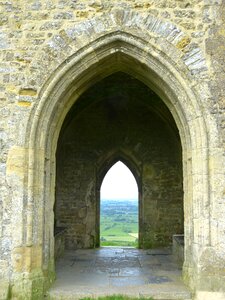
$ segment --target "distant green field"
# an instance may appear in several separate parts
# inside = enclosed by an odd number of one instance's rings
[[[100,233],[100,238],[101,246],[129,246],[138,247],[138,201],[122,200],[101,200],[101,210]]]

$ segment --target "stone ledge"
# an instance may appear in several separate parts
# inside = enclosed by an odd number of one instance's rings
[[[56,227],[54,231],[55,245],[55,255],[54,253],[55,260],[57,260],[61,257],[63,256],[65,249],[65,235],[67,228],[63,227]]]
[[[184,235],[182,234],[175,234],[177,235],[173,235],[173,254],[176,261],[181,267],[183,266],[184,258]]]

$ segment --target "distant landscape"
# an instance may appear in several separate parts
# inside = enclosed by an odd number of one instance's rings
[[[100,240],[101,246],[127,246],[138,247],[138,200],[106,200],[102,199],[101,202],[101,208],[100,231]]]

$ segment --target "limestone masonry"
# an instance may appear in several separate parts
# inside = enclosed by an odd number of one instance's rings
[[[57,255],[65,249],[92,248],[99,247],[100,189],[103,178],[112,165],[121,159],[135,175],[139,190],[139,248],[150,248],[171,246],[173,235],[184,234],[184,248],[183,279],[192,292],[194,300],[225,300],[225,2],[221,0],[120,0],[26,0],[1,0],[0,5],[0,299],[29,300],[48,299],[48,291],[56,276],[55,263]],[[55,237],[57,231],[63,229],[59,245]]]

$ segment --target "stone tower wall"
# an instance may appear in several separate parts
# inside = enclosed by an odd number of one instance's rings
[[[0,4],[0,168],[0,264],[1,292],[18,299],[40,299],[54,276],[53,250],[54,246],[52,230],[54,219],[53,215],[55,172],[55,155],[58,136],[64,119],[69,109],[75,101],[94,81],[95,76],[104,77],[119,68],[135,73],[139,79],[151,87],[164,101],[173,115],[180,133],[183,152],[184,188],[185,262],[183,270],[186,282],[196,291],[196,299],[210,299],[224,290],[224,275],[225,240],[224,236],[225,194],[225,160],[224,156],[225,142],[224,60],[225,38],[224,28],[225,18],[225,6],[223,0],[202,0],[184,1],[176,0],[128,1],[31,0],[27,1],[0,1]],[[70,95],[75,93],[76,97],[70,100]],[[111,59],[104,62],[104,55]]]

